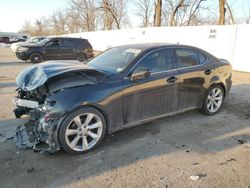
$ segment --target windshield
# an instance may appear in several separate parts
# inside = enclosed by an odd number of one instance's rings
[[[37,43],[39,45],[45,45],[48,41],[52,40],[50,38],[46,38]]]
[[[27,43],[31,43],[33,39],[34,38],[31,38],[26,41]]]
[[[31,42],[31,43],[35,43],[34,44],[39,42],[40,40],[40,38],[33,38]]]
[[[126,68],[138,55],[141,51],[140,49],[128,48],[122,47],[118,47],[120,48],[113,48],[104,52],[89,62],[87,65],[95,68],[100,69],[107,71],[110,71],[116,73],[120,72]]]

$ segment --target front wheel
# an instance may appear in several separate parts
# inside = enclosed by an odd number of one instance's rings
[[[66,117],[62,123],[59,132],[59,141],[62,149],[69,153],[76,154],[84,153],[96,147],[102,140],[105,134],[106,130],[106,122],[104,116],[99,111],[94,108],[90,107],[82,107],[77,110],[72,112],[68,115]]]
[[[223,103],[224,99],[224,89],[219,85],[215,85],[211,87],[210,88],[207,93],[204,100],[202,110],[203,113],[209,115],[213,115],[219,111]]]
[[[82,62],[86,61],[87,58],[86,57],[84,54],[81,53],[76,55],[76,60],[80,61],[78,62]]]
[[[43,61],[43,56],[42,58],[41,54],[37,53],[34,53],[30,55],[30,61],[33,63],[39,63]]]

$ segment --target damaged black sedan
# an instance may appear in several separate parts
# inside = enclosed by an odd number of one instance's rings
[[[76,65],[71,63],[47,62],[27,69],[17,76],[18,94],[13,100],[17,107],[14,111],[17,118],[25,114],[29,116],[29,121],[24,125],[18,127],[16,132],[17,144],[23,148],[37,148],[40,143],[45,143],[47,147],[42,150],[51,153],[62,149],[70,153],[83,153],[96,147],[102,140],[105,135],[116,131],[161,117],[174,114],[193,109],[200,109],[204,114],[213,115],[219,111],[225,98],[229,92],[232,84],[231,78],[232,66],[225,60],[221,60],[198,48],[181,45],[157,44],[139,44],[137,45],[129,45],[112,48],[101,54],[86,64]]]

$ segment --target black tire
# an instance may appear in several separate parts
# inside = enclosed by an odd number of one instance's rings
[[[29,56],[31,57],[29,58],[32,63],[39,63],[43,61],[43,58],[41,54],[37,53],[33,53]]]
[[[83,62],[87,60],[86,56],[84,55],[86,54],[80,53],[76,55],[76,60],[80,61],[78,62]]]
[[[212,85],[208,90],[205,96],[203,104],[201,111],[203,113],[207,115],[213,115],[220,111],[221,108],[223,104],[224,100],[225,93],[224,89],[221,85],[215,84],[217,85]],[[216,91],[217,90],[221,92],[222,93],[217,96],[219,97],[214,97],[213,101],[217,103],[218,104],[220,105],[217,107],[216,105],[216,109],[213,110],[215,111],[211,111],[210,107],[209,109],[209,104],[212,99],[208,99],[211,98],[212,91]],[[219,103],[219,100],[215,100],[221,97],[221,102]],[[213,104],[212,104],[214,109],[215,105]],[[211,105],[210,106],[211,108]]]
[[[66,116],[62,122],[59,129],[58,133],[58,137],[61,148],[65,151],[71,154],[80,154],[88,152],[92,150],[98,146],[100,144],[104,137],[106,133],[106,127],[107,127],[105,118],[101,112],[100,112],[96,109],[92,107],[81,107],[73,111]],[[102,124],[102,132],[100,136],[94,145],[89,148],[82,151],[80,151],[77,149],[72,149],[72,145],[71,147],[69,141],[70,136],[74,137],[70,140],[73,142],[73,141],[76,137],[80,137],[82,138],[75,143],[81,145],[79,146],[75,146],[77,147],[84,146],[83,142],[84,138],[83,137],[86,137],[86,139],[90,140],[93,138],[88,135],[79,135],[79,132],[73,135],[68,136],[66,134],[66,130],[70,130],[68,128],[73,125],[77,128],[72,130],[78,130],[79,127],[73,122],[73,119],[78,117],[79,116],[85,116],[86,113],[94,114],[94,115],[99,117]],[[98,135],[98,132],[94,134]],[[83,126],[84,123],[80,124]],[[82,120],[81,118],[85,118],[83,117],[79,118]],[[83,120],[86,121],[87,118]],[[87,144],[91,144],[91,141],[90,143]],[[95,128],[98,129],[100,128]],[[93,130],[95,129],[90,129]]]

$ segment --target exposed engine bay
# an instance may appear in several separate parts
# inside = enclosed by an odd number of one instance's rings
[[[41,65],[33,67],[19,74],[17,78],[18,91],[17,97],[13,98],[13,102],[17,107],[14,111],[16,118],[20,118],[24,115],[28,115],[28,122],[21,126],[17,127],[15,139],[17,147],[24,149],[32,148],[36,151],[40,151],[44,153],[51,154],[61,149],[58,141],[57,134],[57,130],[66,112],[66,111],[53,113],[51,110],[56,103],[56,101],[49,101],[48,98],[49,97],[68,88],[77,87],[85,85],[92,85],[97,84],[103,81],[104,74],[98,71],[89,69],[83,69],[83,65],[79,66],[70,64],[60,63],[53,64],[50,62],[48,63],[42,63]]]

